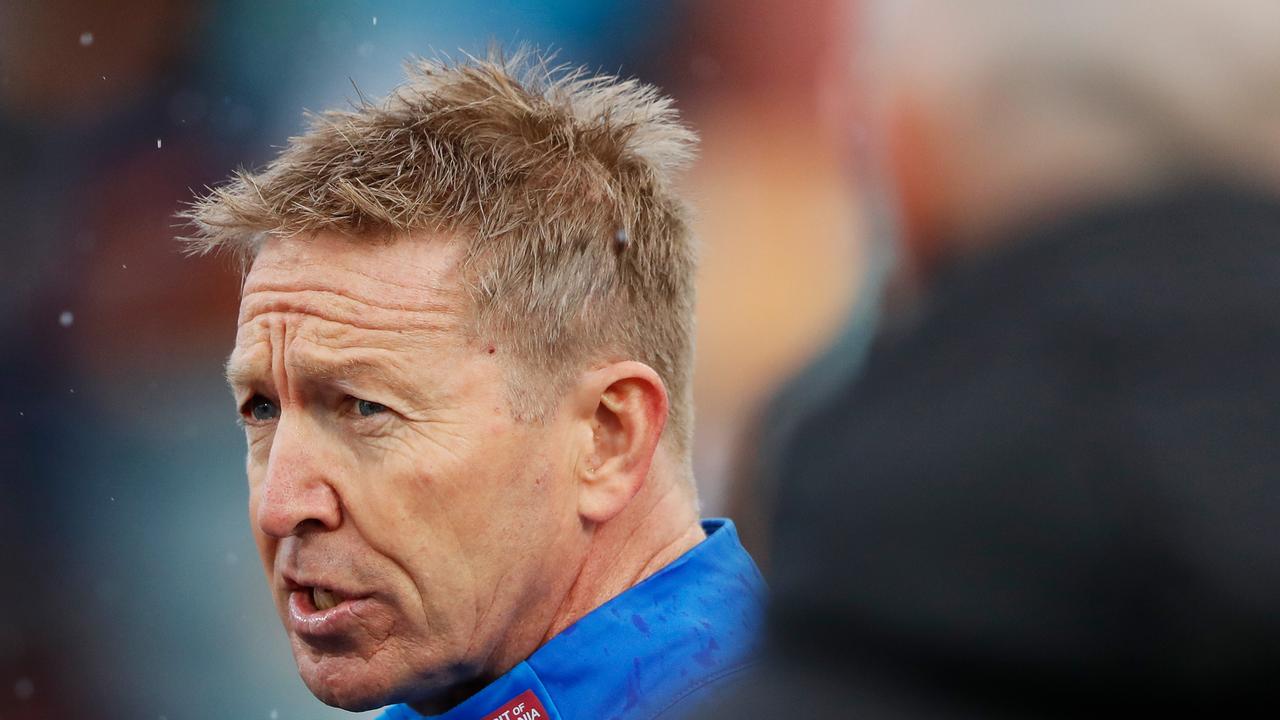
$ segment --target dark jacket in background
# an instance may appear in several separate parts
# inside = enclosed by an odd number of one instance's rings
[[[735,705],[708,717],[1043,716],[1091,714],[1121,707],[1214,708],[1273,695],[1280,669],[1280,200],[1207,186],[1081,214],[949,267],[908,329],[879,339],[862,374],[799,424],[773,466],[781,469],[775,521],[770,661]]]

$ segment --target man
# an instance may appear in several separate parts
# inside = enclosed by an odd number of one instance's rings
[[[542,64],[517,57],[451,64],[421,60],[410,68],[409,81],[380,103],[322,114],[260,174],[241,174],[191,207],[195,249],[233,251],[247,260],[236,343],[226,369],[247,435],[251,519],[266,573],[304,682],[324,702],[355,711],[399,702],[384,717],[523,720],[675,717],[747,666],[764,584],[727,520],[700,521],[690,463],[690,368],[694,257],[685,205],[672,184],[695,144],[666,97],[634,81],[551,72]]]
[[[858,379],[839,379],[806,410],[769,465],[778,472],[769,660],[749,688],[709,717],[740,718],[1107,716],[1124,707],[1145,716],[1197,711],[1220,715],[1276,705],[1275,668],[1280,667],[1280,375],[1280,5],[1264,0],[1076,0],[1064,4],[1013,0],[870,0],[859,5],[860,114],[870,142],[863,155],[870,189],[894,201],[906,281],[886,304],[877,338]]]

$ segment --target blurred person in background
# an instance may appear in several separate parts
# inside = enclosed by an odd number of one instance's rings
[[[809,405],[764,465],[772,469],[774,592],[767,664],[731,704],[707,711],[706,717],[957,717],[1094,715],[1122,707],[1157,712],[1275,706],[1274,672],[1280,663],[1280,252],[1280,7],[1269,0],[1081,0],[1064,4],[1007,0],[869,0],[853,4],[858,86],[852,95],[865,193],[893,223],[900,261],[865,368]]]
[[[259,174],[242,173],[189,210],[199,251],[229,250],[247,263],[235,346],[226,371],[246,430],[252,528],[302,679],[322,701],[363,711],[395,702],[387,718],[631,718],[672,717],[718,690],[747,665],[756,634],[764,584],[728,520],[700,521],[691,463],[691,372],[694,257],[686,203],[674,187],[674,176],[690,159],[695,137],[679,123],[670,100],[636,81],[552,71],[536,56],[453,63],[421,61],[411,66],[409,81],[382,101],[322,114]]]

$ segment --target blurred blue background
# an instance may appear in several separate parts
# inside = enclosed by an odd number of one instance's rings
[[[225,260],[182,258],[172,237],[182,232],[173,215],[203,187],[219,182],[238,166],[259,167],[303,125],[302,109],[319,110],[385,94],[402,78],[401,63],[411,55],[483,53],[493,41],[555,50],[558,61],[654,82],[675,96],[686,119],[704,138],[702,158],[688,180],[703,245],[698,334],[696,469],[707,515],[750,506],[733,481],[737,439],[769,390],[836,331],[857,288],[862,255],[855,194],[842,177],[839,137],[825,120],[824,97],[842,76],[846,56],[834,3],[827,0],[574,1],[262,2],[2,0],[0,9],[0,479],[0,720],[51,718],[271,719],[350,717],[315,701],[300,683],[266,591],[247,525],[242,439],[220,369],[233,340],[238,276]],[[741,523],[749,543],[760,531],[746,515]]]

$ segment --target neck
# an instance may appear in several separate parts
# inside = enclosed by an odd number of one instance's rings
[[[609,600],[627,590],[667,565],[706,538],[702,529],[691,484],[675,476],[651,478],[624,511],[609,521],[593,526],[589,549],[575,580],[547,630],[543,643]]]
[[[609,521],[590,526],[587,549],[563,599],[552,614],[546,630],[533,648],[496,657],[490,671],[451,688],[439,696],[411,704],[417,711],[426,714],[442,711],[462,701],[517,664],[534,650],[589,613],[661,569],[706,538],[697,510],[696,496],[691,480],[675,472],[666,472],[671,464],[656,461],[645,484],[623,511]]]

